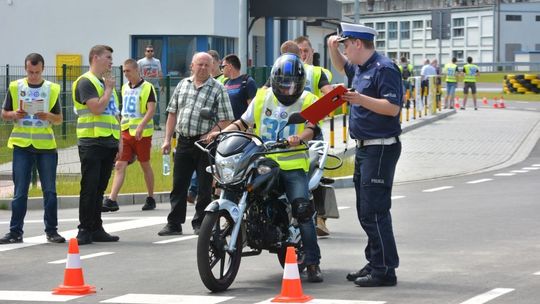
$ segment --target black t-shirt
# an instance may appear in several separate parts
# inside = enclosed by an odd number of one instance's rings
[[[86,104],[87,101],[94,98],[100,98],[97,90],[91,81],[87,78],[83,77],[79,81],[75,90],[75,95],[76,99],[82,104]],[[78,146],[100,146],[108,148],[117,148],[119,141],[111,135],[107,137],[89,138],[78,138]],[[104,83],[101,79],[100,82]]]
[[[4,101],[3,108],[6,111],[12,111],[14,110],[12,97],[9,91],[8,91],[6,95],[6,97]],[[56,149],[37,149],[31,145],[27,147],[17,147],[21,149],[25,149],[31,152],[38,153],[52,153],[56,152]],[[55,102],[54,106],[53,107],[50,111],[50,113],[55,114],[60,114],[61,112],[61,107],[57,96],[57,100],[51,100],[48,102]],[[41,84],[37,85],[32,84],[28,84],[29,87],[35,89],[39,88],[43,85],[44,81]]]

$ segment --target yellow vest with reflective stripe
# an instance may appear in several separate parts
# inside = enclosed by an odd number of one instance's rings
[[[456,74],[457,72],[457,65],[453,63],[446,63],[443,69],[443,73],[446,74],[446,82],[457,82]]]
[[[79,77],[73,84],[72,89],[72,96],[74,103],[74,108],[75,112],[78,116],[77,123],[77,138],[89,138],[108,137],[112,135],[115,139],[120,139],[120,126],[116,117],[119,113],[118,109],[119,107],[118,97],[114,88],[110,99],[109,104],[105,111],[99,115],[94,115],[85,104],[80,103],[76,98],[75,93],[78,82],[83,78],[89,79],[96,89],[98,93],[99,99],[104,93],[104,89],[103,85],[93,73],[87,72]]]
[[[271,88],[264,90],[259,90],[253,101],[254,103],[254,109],[255,133],[265,141],[276,140],[277,133],[286,122],[288,118],[288,114],[301,111],[311,105],[317,98],[314,94],[304,91],[300,98],[293,105],[286,107],[282,107],[283,111],[280,113],[275,112],[279,106],[277,98],[274,95]],[[308,151],[301,151],[297,152],[291,152],[267,155],[267,157],[277,161],[282,170],[287,170],[302,169],[307,172],[309,168],[309,158]],[[304,124],[298,124],[286,126],[280,136],[282,138],[286,138],[291,135],[300,135],[304,129]],[[298,149],[304,148],[302,145]]]
[[[138,126],[143,120],[144,116],[147,111],[147,104],[150,93],[153,91],[155,97],[157,95],[152,84],[145,80],[139,87],[133,89],[129,87],[129,83],[125,83],[122,87],[122,111],[121,130],[123,131],[129,129],[130,136],[135,136],[136,130]],[[146,125],[142,133],[142,137],[148,137],[153,135],[154,130],[153,119],[150,119]]]
[[[476,82],[476,76],[479,69],[477,65],[471,64],[465,64],[464,67],[464,74],[465,74],[464,78],[464,82]]]
[[[304,68],[306,75],[306,80],[304,90],[305,90],[314,94],[318,97],[320,97],[324,94],[319,90],[319,83],[321,76],[321,74],[323,71],[321,67],[311,65],[307,64],[304,63]]]
[[[57,147],[52,127],[50,122],[26,117],[15,123],[8,141],[7,146],[12,149],[16,146],[24,148],[31,145],[37,149],[54,149]],[[9,93],[11,96],[13,107],[13,111],[17,111],[23,102],[30,102],[34,100],[43,99],[43,112],[50,112],[57,102],[60,91],[60,85],[46,80],[39,89],[31,89],[28,85],[27,78],[10,82]],[[31,90],[38,96],[30,96]]]

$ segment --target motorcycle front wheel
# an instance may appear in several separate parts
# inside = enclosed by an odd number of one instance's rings
[[[212,292],[218,292],[226,290],[233,282],[239,269],[241,259],[242,245],[242,234],[239,233],[236,243],[236,248],[232,253],[226,250],[227,245],[230,240],[232,231],[234,226],[234,222],[227,211],[221,210],[214,213],[206,213],[200,229],[197,246],[197,261],[199,274],[205,286]]]

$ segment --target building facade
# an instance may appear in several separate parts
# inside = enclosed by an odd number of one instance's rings
[[[536,0],[424,0],[410,0],[406,1],[388,0],[360,0],[360,22],[373,27],[377,30],[376,48],[395,60],[403,56],[409,58],[414,65],[421,65],[425,58],[438,59],[442,62],[448,62],[453,56],[463,63],[469,55],[477,63],[483,64],[485,70],[493,69],[492,63],[513,62],[515,53],[540,50],[540,37],[536,35],[526,35],[527,32],[534,33],[540,30],[540,1]],[[444,30],[433,25],[434,12],[448,12],[449,16],[448,25],[449,39],[433,39],[434,31]],[[343,0],[343,18],[352,19],[355,15],[354,0]]]

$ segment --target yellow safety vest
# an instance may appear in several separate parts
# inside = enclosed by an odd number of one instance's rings
[[[276,140],[277,134],[282,127],[286,124],[288,118],[288,114],[301,111],[311,105],[317,98],[314,94],[304,91],[300,98],[293,104],[287,107],[282,107],[282,112],[277,114],[276,110],[279,106],[279,102],[270,88],[265,90],[259,90],[253,101],[254,103],[254,109],[255,133],[265,141],[272,140]],[[307,172],[309,168],[309,156],[307,151],[300,151],[298,152],[291,152],[267,155],[267,157],[275,160],[280,166],[281,170],[287,170],[302,169]],[[304,129],[304,124],[298,124],[285,127],[279,137],[285,138],[291,135],[300,135]],[[298,149],[304,148],[302,145]]]
[[[465,64],[464,67],[464,74],[465,74],[464,78],[464,82],[476,82],[476,76],[479,69],[480,68],[476,65],[472,64]]]
[[[453,63],[446,63],[443,69],[443,73],[446,74],[446,82],[457,82],[456,74],[457,70],[457,65]]]
[[[319,83],[323,69],[320,67],[307,64],[304,64],[304,69],[306,74],[306,78],[304,90],[305,90],[314,94],[318,97],[320,97],[324,94],[319,90]]]
[[[49,122],[28,116],[15,123],[8,141],[7,146],[12,149],[16,146],[24,148],[31,145],[37,149],[54,149],[57,147],[52,127]],[[45,80],[41,87],[36,89],[30,88],[26,78],[10,82],[9,93],[11,96],[13,107],[13,111],[17,111],[23,103],[30,103],[36,100],[43,100],[43,112],[50,112],[57,102],[60,91],[60,87],[58,84]]]
[[[216,78],[215,79],[222,84],[226,83],[225,82],[228,78],[226,77],[222,74],[220,75]]]
[[[122,87],[122,111],[121,130],[123,131],[129,129],[130,136],[135,136],[136,130],[139,125],[142,121],[147,111],[147,104],[150,92],[154,92],[154,96],[157,96],[153,85],[147,81],[144,81],[141,85],[135,88],[130,88],[129,83],[125,83]],[[153,119],[150,119],[144,128],[142,135],[144,137],[152,136],[154,131]]]
[[[75,112],[78,116],[76,133],[78,138],[89,138],[108,137],[112,135],[115,139],[120,139],[120,126],[116,117],[119,113],[119,106],[118,97],[114,88],[108,106],[102,114],[98,115],[94,115],[86,105],[79,102],[76,98],[75,93],[78,82],[83,78],[89,79],[96,89],[100,98],[104,93],[104,86],[93,73],[87,72],[79,77],[73,84],[72,89],[72,96],[74,103],[74,108]]]

